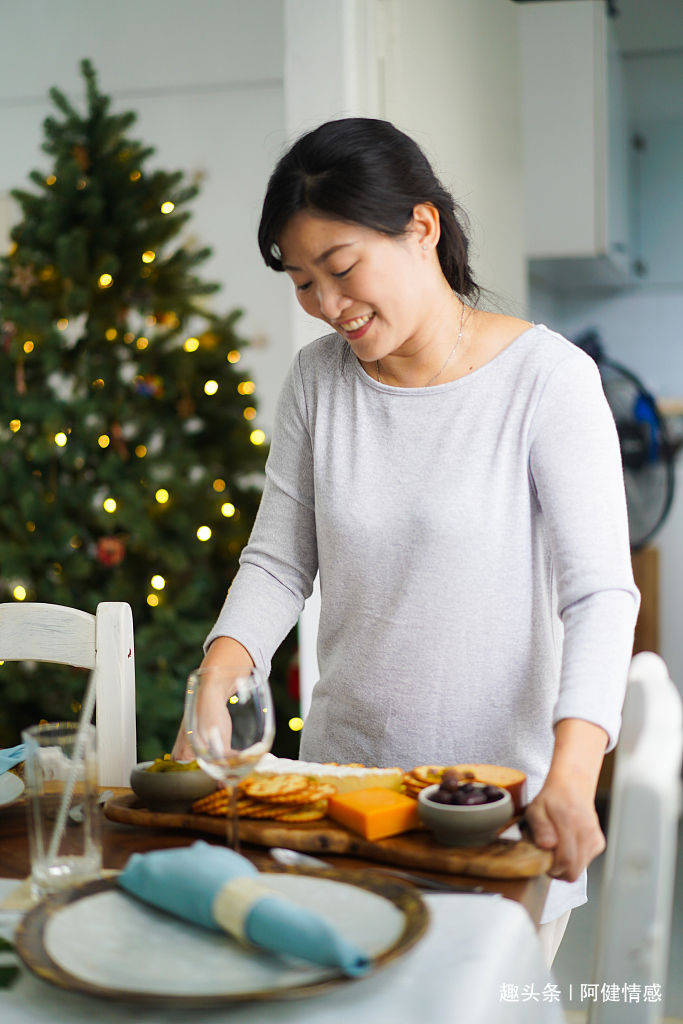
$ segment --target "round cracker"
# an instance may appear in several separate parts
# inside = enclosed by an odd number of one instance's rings
[[[287,774],[276,776],[266,776],[256,777],[242,782],[242,791],[252,798],[273,800],[299,793],[309,787],[309,782],[303,775]]]

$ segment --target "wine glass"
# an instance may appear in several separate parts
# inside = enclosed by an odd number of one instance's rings
[[[239,835],[237,805],[237,784],[271,748],[275,731],[275,720],[273,700],[266,673],[257,668],[217,665],[198,668],[189,675],[186,692],[184,721],[187,738],[195,753],[199,766],[209,775],[224,785],[228,794],[228,811],[226,823],[227,844],[239,851]]]

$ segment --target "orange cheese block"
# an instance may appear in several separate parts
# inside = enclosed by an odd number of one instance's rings
[[[497,765],[472,763],[473,764],[458,764],[451,767],[462,773],[470,772],[473,776],[473,781],[494,785],[507,789],[512,797],[515,814],[519,812],[526,803],[526,774],[520,770]]]
[[[416,801],[402,794],[383,788],[369,788],[364,790],[334,795],[328,798],[326,815],[370,840],[378,840],[420,827]]]

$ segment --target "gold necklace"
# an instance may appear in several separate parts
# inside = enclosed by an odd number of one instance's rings
[[[460,324],[458,336],[454,345],[441,368],[423,387],[429,387],[443,372],[447,364],[452,357],[462,339],[465,304],[463,301],[462,306]],[[380,373],[380,363],[377,359],[376,366],[378,378],[378,382],[383,383]]]

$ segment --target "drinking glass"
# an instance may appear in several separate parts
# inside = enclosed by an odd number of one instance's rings
[[[201,768],[212,777],[224,785],[228,794],[228,810],[226,824],[227,843],[239,851],[239,825],[237,809],[237,787],[239,782],[271,748],[275,731],[275,720],[273,700],[266,674],[261,669],[225,666],[207,666],[195,670],[188,678],[185,703],[184,723],[186,735]]]
[[[97,875],[102,866],[102,851],[100,835],[100,818],[97,805],[97,770],[95,725],[72,722],[57,722],[32,726],[21,733],[26,746],[26,766],[28,829],[31,859],[31,888],[34,895],[40,896]],[[71,813],[78,810],[78,818]]]

